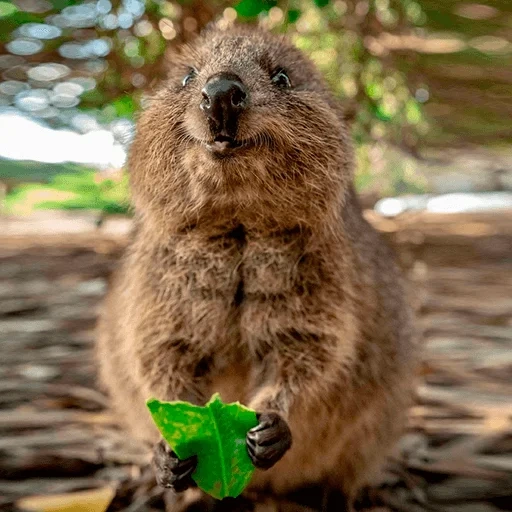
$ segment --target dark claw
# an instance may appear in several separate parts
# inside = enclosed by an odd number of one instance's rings
[[[165,441],[161,440],[155,445],[153,457],[153,464],[158,485],[163,487],[172,489],[176,492],[182,492],[189,488],[196,485],[191,476],[197,465],[197,457],[194,456],[184,460],[180,460]]]
[[[285,453],[291,446],[292,441],[291,432],[286,422],[276,413],[264,413],[257,416],[259,424],[248,432],[246,439],[247,449],[250,458],[254,465],[261,469],[268,469],[274,465]]]

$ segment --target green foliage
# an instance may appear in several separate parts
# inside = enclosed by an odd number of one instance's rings
[[[189,40],[209,22],[215,20],[227,27],[232,22],[260,24],[275,32],[286,34],[313,59],[340,100],[357,109],[352,131],[357,144],[388,142],[416,155],[423,147],[444,147],[463,142],[485,143],[510,140],[510,109],[507,101],[511,87],[510,73],[503,71],[511,67],[512,45],[506,36],[512,14],[512,3],[507,0],[495,0],[488,6],[479,3],[448,0],[241,0],[232,3],[225,0],[123,0],[108,2],[96,0],[52,0],[40,3],[45,9],[31,9],[32,2],[10,2],[0,0],[0,44],[4,53],[0,67],[0,104],[26,108],[18,101],[31,90],[40,95],[25,109],[30,115],[44,119],[53,127],[66,126],[81,109],[95,116],[100,123],[108,124],[120,117],[132,120],[141,106],[143,91],[150,90],[165,75],[171,48]],[[41,81],[29,75],[40,64],[58,65],[64,76]],[[53,93],[63,82],[71,85],[63,95]],[[67,96],[73,89],[78,104],[70,107]],[[16,40],[26,45],[16,51],[12,45]]]
[[[224,404],[216,393],[204,407],[193,405],[186,402],[164,402],[154,399],[148,400],[147,404],[154,421],[161,433],[180,459],[185,459],[194,455],[198,455],[198,465],[192,477],[201,489],[218,499],[238,496],[248,484],[255,469],[248,455],[246,447],[246,433],[257,424],[256,413],[238,403]]]
[[[356,151],[356,164],[355,186],[359,193],[377,196],[390,196],[400,194],[422,194],[428,192],[428,186],[423,174],[424,170],[412,156],[407,156],[392,147],[381,144],[364,143],[357,146]]]
[[[274,0],[240,0],[235,6],[236,13],[244,18],[254,18],[263,13],[268,11],[278,3]]]
[[[11,16],[18,11],[17,7],[11,3],[9,2],[0,2],[0,18],[4,18],[10,16]]]
[[[127,95],[117,98],[112,104],[115,111],[116,117],[121,118],[132,118],[136,110],[136,105],[132,97]]]
[[[32,183],[25,183],[15,186],[5,199],[6,212],[24,214],[36,209],[87,210],[96,210],[111,214],[123,214],[129,212],[128,195],[128,180],[126,174],[120,174],[110,177],[105,177],[92,170],[81,170],[71,174],[59,174],[52,177],[48,184]]]
[[[47,183],[56,176],[60,174],[72,174],[84,171],[84,167],[82,165],[70,163],[64,163],[54,164],[30,161],[21,161],[4,159],[0,158],[0,182],[14,185],[24,182],[32,182]]]
[[[301,11],[298,9],[294,9],[290,8],[287,12],[286,16],[286,20],[288,24],[293,24],[297,22],[301,15]]]
[[[116,115],[131,118],[141,99],[142,89],[155,79],[164,75],[163,59],[166,47],[165,39],[158,27],[159,19],[168,16],[164,8],[171,3],[155,0],[136,0],[112,2],[65,0],[54,0],[37,9],[31,9],[30,3],[17,5],[0,1],[0,41],[6,44],[5,52],[14,54],[13,66],[19,66],[28,60],[31,68],[43,64],[59,64],[67,68],[60,77],[46,83],[46,78],[39,83],[37,79],[24,77],[14,68],[5,72],[0,82],[12,80],[23,81],[33,89],[51,89],[53,85],[70,79],[88,77],[94,80],[94,90],[87,88],[79,94],[81,110],[87,109],[97,113],[107,105],[112,105]],[[43,117],[56,126],[65,124],[71,111],[67,105],[55,103],[53,107],[67,109],[61,113],[52,109],[28,110],[33,115]],[[18,49],[13,46],[24,41],[32,43],[33,49],[22,48]],[[0,100],[15,103],[14,95],[4,95],[0,91]]]

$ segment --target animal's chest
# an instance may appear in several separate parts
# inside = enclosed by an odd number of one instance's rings
[[[192,311],[192,306],[205,304],[211,301],[222,301],[229,305],[235,295],[240,284],[241,278],[239,270],[243,255],[240,244],[236,239],[220,237],[216,238],[205,238],[197,236],[186,236],[175,240],[170,249],[170,256],[166,266],[166,273],[164,279],[164,285],[182,298],[185,307]]]
[[[172,304],[172,313],[176,320],[174,324],[184,338],[190,341],[193,347],[199,347],[202,351],[220,353],[246,352],[250,347],[240,345],[240,327],[247,304],[255,302],[263,307],[277,295],[282,297],[291,293],[298,279],[299,263],[302,254],[301,245],[288,236],[272,237],[232,237],[228,236],[206,237],[188,235],[176,238],[168,247],[160,278],[163,297]],[[219,365],[223,361],[219,355]]]
[[[234,238],[217,237],[209,238],[192,235],[184,235],[173,239],[164,249],[160,249],[158,257],[152,264],[158,292],[158,300],[162,313],[169,317],[169,338],[179,340],[184,349],[184,358],[208,357],[221,351],[226,353],[238,343],[236,315],[236,297],[241,285],[240,266],[242,258],[242,253],[239,242]]]

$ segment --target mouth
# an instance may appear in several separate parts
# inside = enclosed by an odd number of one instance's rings
[[[248,147],[252,143],[248,140],[238,140],[228,136],[221,135],[216,137],[212,141],[203,143],[207,150],[216,156],[222,157],[231,155],[238,150]]]

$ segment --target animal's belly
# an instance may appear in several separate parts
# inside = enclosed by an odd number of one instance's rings
[[[229,403],[238,401],[243,404],[247,405],[250,393],[250,377],[251,368],[249,363],[245,362],[234,362],[219,371],[213,371],[209,387],[210,396],[215,393],[219,393],[222,399],[225,403]]]

